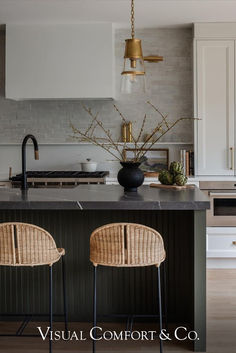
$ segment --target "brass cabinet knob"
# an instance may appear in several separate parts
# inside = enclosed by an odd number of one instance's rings
[[[236,241],[232,241],[232,244],[235,245],[236,245]]]
[[[230,166],[230,170],[233,170],[234,168],[234,148],[232,147],[230,147],[230,161],[231,159]]]

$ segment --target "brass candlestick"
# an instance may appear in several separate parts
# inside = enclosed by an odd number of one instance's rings
[[[126,124],[123,124],[122,127],[122,142],[127,142],[127,128]]]
[[[128,131],[128,142],[133,142],[132,135],[132,122],[129,122],[127,127]]]

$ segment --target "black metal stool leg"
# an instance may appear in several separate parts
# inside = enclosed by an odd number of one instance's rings
[[[66,287],[66,283],[65,266],[64,258],[62,255],[62,272],[63,290],[63,301],[64,315],[65,333],[66,336],[64,337],[68,338],[68,320],[67,303]]]
[[[159,310],[160,327],[160,334],[162,330],[162,306],[161,289],[161,280],[160,265],[158,268],[158,294]],[[163,351],[163,343],[161,339],[160,340],[160,353],[164,352]]]
[[[133,329],[134,320],[134,316],[132,314],[130,321],[130,333],[132,333]]]
[[[50,332],[52,331],[52,322],[53,318],[52,311],[52,266],[49,266],[49,318]],[[52,353],[52,340],[50,338],[50,334],[49,335],[49,353]]]
[[[97,266],[94,266],[94,281],[93,286],[94,286],[93,303],[93,327],[96,327],[97,325]],[[93,338],[93,353],[97,352],[96,351],[96,342]],[[95,339],[96,338],[97,338],[96,332],[96,328],[93,335]]]
[[[128,314],[126,324],[126,331],[128,331],[130,326],[130,317]]]
[[[28,314],[30,315],[26,315],[23,321],[22,322],[22,323],[18,329],[16,333],[16,336],[22,336],[22,334],[24,330],[28,324],[31,320],[32,319],[32,315]]]
[[[163,273],[164,279],[163,277],[164,283],[163,293],[164,299],[164,309],[165,313],[164,311],[165,323],[165,328],[168,332],[168,317],[167,300],[168,296],[167,289],[167,276],[166,278],[167,274],[166,267],[166,262],[163,262]]]

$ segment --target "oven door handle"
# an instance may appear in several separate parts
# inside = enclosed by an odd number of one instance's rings
[[[222,192],[217,193],[215,192],[209,192],[209,196],[214,196],[212,197],[219,196],[234,196],[236,199],[236,193]]]

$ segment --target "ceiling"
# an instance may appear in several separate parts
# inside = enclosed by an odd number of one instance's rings
[[[74,23],[82,21],[110,22],[114,22],[117,27],[128,27],[130,18],[130,0],[0,0],[0,24],[11,23]],[[194,22],[236,22],[236,0],[136,0],[135,5],[136,28],[155,27],[184,27],[189,26]]]

